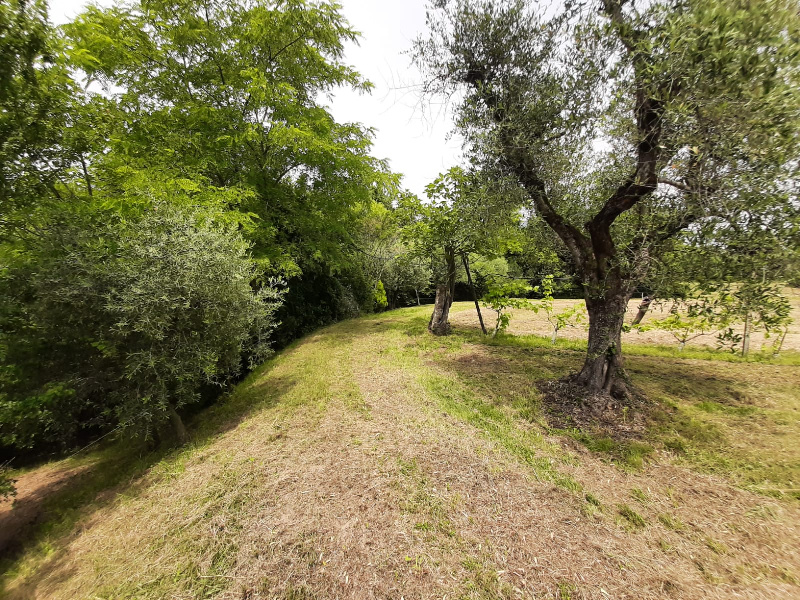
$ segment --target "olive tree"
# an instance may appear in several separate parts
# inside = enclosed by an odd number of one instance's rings
[[[589,320],[588,352],[582,368],[571,380],[595,408],[606,406],[608,395],[626,396],[629,387],[623,366],[620,335],[629,298],[677,238],[734,228],[757,228],[782,219],[782,213],[797,203],[796,178],[800,108],[800,17],[792,0],[766,0],[756,3],[739,0],[600,0],[564,3],[556,13],[531,0],[455,0],[434,2],[428,18],[430,34],[415,43],[415,59],[427,72],[428,92],[449,94],[456,104],[457,124],[467,141],[473,160],[514,178],[526,194],[532,208],[567,247],[582,283]]]
[[[187,436],[178,410],[199,398],[200,385],[223,385],[241,372],[247,361],[260,362],[269,352],[268,342],[281,294],[274,283],[266,282],[255,292],[251,285],[257,270],[236,224],[216,221],[212,212],[160,202],[131,218],[123,219],[104,210],[87,211],[78,218],[51,224],[47,239],[26,254],[24,264],[12,265],[3,274],[3,307],[0,325],[4,369],[0,378],[0,440],[5,445],[19,447],[68,442],[81,428],[129,427],[152,434],[160,424],[170,422],[180,442]]]

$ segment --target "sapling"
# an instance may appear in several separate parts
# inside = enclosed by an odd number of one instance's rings
[[[742,334],[737,333],[730,327],[718,337],[718,345],[727,347],[733,352],[740,352],[744,358],[749,354],[751,336],[754,331],[763,331],[767,339],[774,332],[784,332],[774,346],[774,351],[781,349],[786,327],[792,322],[790,301],[781,293],[778,284],[757,280],[743,283],[731,289],[720,292],[716,303],[718,307],[717,311],[726,324],[743,323]]]
[[[679,342],[679,351],[683,351],[687,342],[709,334],[719,329],[721,324],[720,317],[714,310],[713,305],[706,300],[691,303],[687,303],[683,308],[677,301],[671,308],[668,316],[663,319],[654,320],[647,326],[639,326],[640,331],[652,328],[667,331]]]
[[[505,330],[510,322],[511,316],[508,309],[528,309],[538,313],[539,305],[534,303],[523,297],[518,297],[533,291],[538,291],[538,289],[522,283],[512,281],[500,284],[492,285],[482,299],[482,305],[496,313],[495,327],[492,333],[492,337]]]
[[[552,345],[556,343],[558,332],[565,327],[575,327],[579,325],[584,321],[586,313],[583,305],[579,304],[575,304],[556,313],[553,295],[554,289],[554,276],[548,275],[542,281],[542,292],[543,296],[541,304],[547,314],[547,319],[553,329],[551,340]]]

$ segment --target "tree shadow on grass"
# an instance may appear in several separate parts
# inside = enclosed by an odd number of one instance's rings
[[[626,366],[635,386],[644,393],[647,401],[635,409],[640,413],[628,412],[623,423],[577,422],[565,418],[561,406],[551,406],[537,388],[537,384],[562,378],[580,367],[583,353],[555,348],[536,348],[483,344],[470,351],[456,355],[449,354],[431,355],[429,359],[449,377],[463,385],[484,401],[496,406],[513,406],[521,419],[545,421],[551,432],[579,442],[590,450],[606,455],[628,467],[640,468],[655,444],[680,453],[693,446],[711,448],[725,442],[725,434],[715,425],[691,416],[677,406],[676,399],[707,411],[715,410],[731,418],[746,418],[755,410],[751,405],[755,400],[747,372],[731,370],[732,364],[723,362],[671,360],[659,357],[631,356],[626,358]]]

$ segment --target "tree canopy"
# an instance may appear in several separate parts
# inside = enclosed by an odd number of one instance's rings
[[[800,116],[800,20],[793,2],[782,0],[760,2],[680,0],[640,3],[618,0],[566,4],[554,15],[528,0],[460,0],[436,4],[429,16],[430,35],[417,40],[416,61],[427,70],[430,92],[455,94],[459,128],[466,137],[474,162],[513,177],[525,192],[532,207],[567,247],[584,288],[590,324],[588,359],[574,381],[592,394],[626,394],[619,335],[627,303],[633,290],[659,267],[658,257],[677,248],[676,240],[709,240],[720,245],[731,230],[781,230],[786,217],[797,210],[798,120]]]

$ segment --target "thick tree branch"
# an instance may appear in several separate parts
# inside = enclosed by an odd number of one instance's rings
[[[525,151],[510,139],[507,130],[501,129],[500,140],[504,148],[503,155],[508,166],[530,197],[538,213],[566,245],[578,266],[582,268],[589,256],[589,241],[582,233],[555,210],[548,196],[545,183],[536,173],[536,169],[531,165]],[[487,83],[488,79],[485,69],[471,63],[462,79],[478,93],[479,97],[489,110],[495,123],[502,128],[505,124],[507,115],[498,96]]]
[[[657,183],[670,186],[685,192],[690,193],[695,193],[695,191],[689,186],[687,184],[666,178],[659,177]]]

